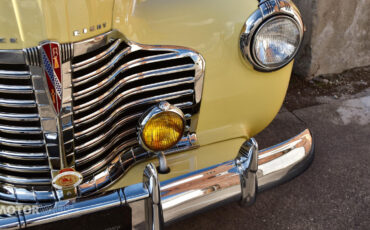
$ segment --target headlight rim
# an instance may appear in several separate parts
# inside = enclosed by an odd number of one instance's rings
[[[299,24],[294,18],[289,15],[285,14],[277,14],[275,15],[265,19],[262,23],[259,24],[257,29],[255,30],[251,40],[250,50],[252,59],[253,59],[256,64],[265,71],[274,71],[282,68],[290,63],[294,58],[298,52],[300,48],[303,38],[303,32],[300,28]],[[260,62],[256,56],[255,49],[254,49],[256,41],[255,37],[266,24],[272,21],[277,19],[281,19],[282,18],[287,19],[293,22],[297,27],[299,31],[300,37],[297,47],[291,57],[284,62],[275,66],[269,66],[264,64]]]
[[[242,28],[239,40],[239,49],[243,60],[248,64],[252,64],[253,68],[258,71],[263,72],[270,72],[278,70],[289,64],[294,58],[298,52],[301,46],[303,40],[304,34],[304,27],[300,12],[293,2],[289,0],[266,0],[259,5],[259,8],[250,15],[244,24],[243,28]],[[287,62],[283,64],[278,67],[271,68],[261,65],[257,62],[253,56],[252,44],[254,43],[254,36],[259,29],[268,21],[276,17],[280,17],[283,16],[289,17],[298,27],[300,36],[299,43],[298,47],[295,52],[291,59]]]

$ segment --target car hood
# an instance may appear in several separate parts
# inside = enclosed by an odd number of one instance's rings
[[[30,47],[38,45],[42,40],[57,40],[62,43],[65,42],[72,42],[81,40],[95,36],[111,29],[114,0],[90,0],[86,1],[80,0],[26,0],[22,1],[12,0],[2,0],[0,3],[0,49],[18,49]]]

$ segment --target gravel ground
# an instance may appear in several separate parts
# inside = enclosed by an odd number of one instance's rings
[[[344,100],[352,97],[370,87],[370,66],[364,67],[348,70],[340,74],[333,74],[324,76],[320,76],[308,81],[301,77],[298,77],[293,75],[290,82],[286,99],[284,104],[287,109],[291,111],[298,109],[320,104],[324,101],[320,100],[324,98]]]

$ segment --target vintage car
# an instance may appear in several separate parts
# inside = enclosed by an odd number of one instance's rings
[[[308,129],[282,143],[260,150],[254,137],[272,121],[280,109],[288,87],[294,58],[302,42],[304,27],[298,8],[289,0],[245,0],[223,1],[216,0],[184,1],[158,0],[1,0],[0,6],[0,229],[30,228],[95,229],[119,229],[145,226],[150,229],[161,229],[167,224],[190,215],[227,202],[238,201],[246,205],[254,204],[256,193],[287,181],[305,170],[313,158],[313,138]]]

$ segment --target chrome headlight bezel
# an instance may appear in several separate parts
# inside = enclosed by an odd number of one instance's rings
[[[285,66],[290,63],[297,53],[302,42],[303,38],[304,31],[304,27],[300,13],[296,6],[289,0],[266,0],[259,5],[259,9],[252,13],[245,23],[242,29],[239,42],[241,54],[244,60],[253,65],[254,69],[265,72],[269,72],[277,70]],[[299,31],[299,40],[298,45],[296,49],[289,59],[284,62],[274,65],[265,65],[258,60],[255,56],[253,47],[254,43],[254,37],[263,26],[268,23],[277,18],[285,18],[294,22],[297,27]]]

